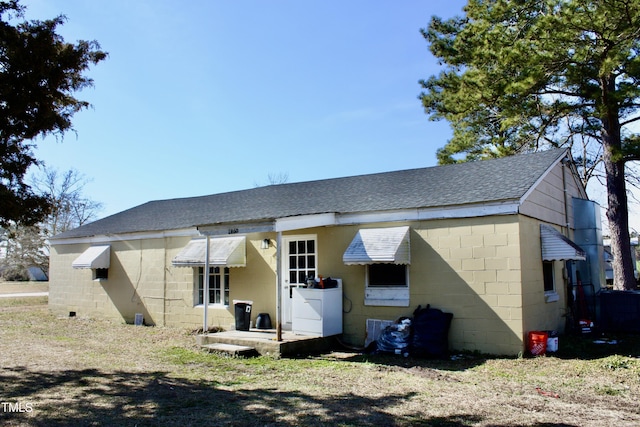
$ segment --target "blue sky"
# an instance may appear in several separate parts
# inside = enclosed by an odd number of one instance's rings
[[[77,94],[79,98],[89,101],[94,107],[76,114],[73,121],[76,133],[68,133],[61,143],[52,138],[37,141],[36,156],[52,168],[64,171],[74,167],[92,181],[85,186],[85,195],[104,204],[101,218],[151,200],[203,195],[244,189],[269,184],[269,175],[288,174],[288,183],[436,165],[435,150],[445,144],[451,133],[447,122],[429,122],[418,100],[420,80],[440,71],[419,30],[426,27],[432,15],[447,17],[460,14],[465,1],[291,1],[275,0],[267,1],[53,0],[23,0],[29,19],[47,19],[63,13],[69,19],[58,31],[68,41],[97,40],[110,57],[87,72],[96,85]]]
[[[36,157],[62,172],[74,168],[91,180],[84,188],[86,196],[105,205],[100,218],[152,200],[186,197],[246,189],[269,183],[269,176],[288,175],[288,183],[436,165],[435,152],[452,136],[448,122],[430,122],[417,99],[421,91],[418,81],[441,71],[420,32],[434,15],[446,18],[461,14],[466,1],[392,0],[186,0],[22,0],[29,19],[47,19],[62,14],[69,20],[57,30],[68,41],[97,40],[110,57],[87,72],[96,85],[76,94],[94,106],[73,116],[75,132],[68,132],[61,143],[52,138],[37,141]],[[605,189],[589,184],[590,196],[606,207]],[[630,205],[631,227],[640,231],[640,218],[637,203]]]

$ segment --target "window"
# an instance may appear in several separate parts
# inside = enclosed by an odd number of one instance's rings
[[[544,290],[546,292],[555,292],[554,277],[553,261],[543,261]]]
[[[347,265],[365,265],[365,305],[374,306],[397,306],[408,307],[410,302],[409,283],[410,243],[410,229],[408,225],[399,227],[379,228],[367,228],[359,230],[343,254],[343,262]]]
[[[210,267],[209,274],[209,304],[229,305],[229,268],[214,267]],[[201,305],[205,302],[203,301],[204,279],[204,267],[198,267],[198,284],[195,301],[197,305]]]
[[[97,269],[93,269],[93,279],[96,280],[104,280],[108,279],[108,268],[95,268]]]
[[[559,301],[559,296],[556,291],[555,282],[555,265],[553,261],[543,261],[543,270],[544,292],[545,302],[548,303]]]
[[[368,266],[368,287],[407,287],[406,269],[406,265],[386,264],[372,264]]]
[[[388,264],[374,263],[366,266],[366,274],[365,305],[386,306],[409,306],[409,292],[408,265]]]

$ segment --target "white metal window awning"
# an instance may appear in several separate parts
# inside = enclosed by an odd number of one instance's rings
[[[346,250],[343,255],[343,262],[347,265],[358,265],[380,263],[403,264],[410,264],[410,253],[409,226],[398,227],[367,229],[360,229]]]
[[[110,265],[110,245],[102,245],[98,246],[93,246],[84,251],[81,255],[72,262],[72,267],[79,269],[108,269]]]
[[[234,236],[232,237],[218,237],[210,239],[209,250],[209,264],[212,266],[241,267],[246,267],[246,236]],[[179,267],[197,267],[205,265],[205,261],[206,239],[193,239],[176,255],[172,261],[173,265]]]
[[[572,241],[554,228],[548,225],[541,224],[540,228],[541,234],[541,239],[542,257],[543,261],[576,260],[586,260],[586,255],[585,251]]]

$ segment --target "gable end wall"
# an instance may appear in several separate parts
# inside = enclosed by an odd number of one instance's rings
[[[520,208],[520,213],[527,216],[552,224],[562,227],[567,227],[567,222],[572,229],[574,223],[572,198],[586,198],[580,184],[576,180],[569,167],[563,165],[559,162],[544,178],[524,200]],[[565,186],[566,188],[566,195],[567,209],[565,212]]]

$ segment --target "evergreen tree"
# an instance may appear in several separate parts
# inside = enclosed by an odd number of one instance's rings
[[[464,16],[446,20],[434,17],[423,34],[429,43],[431,51],[445,68],[441,73],[421,82],[424,89],[421,99],[426,112],[433,120],[445,119],[452,124],[453,138],[437,152],[440,164],[497,157],[552,147],[571,147],[585,183],[602,167],[607,190],[607,213],[614,255],[614,286],[623,289],[635,289],[633,266],[629,257],[617,255],[630,253],[625,165],[640,158],[640,135],[629,126],[640,120],[640,2],[636,0],[468,0]]]
[[[91,64],[96,64],[107,57],[96,41],[79,41],[75,44],[67,43],[55,30],[65,22],[63,15],[47,21],[14,21],[23,18],[24,8],[16,0],[0,1],[0,226],[6,226],[11,222],[18,222],[27,225],[32,225],[43,219],[50,209],[49,199],[44,195],[36,195],[24,181],[28,168],[39,163],[32,151],[35,137],[52,134],[59,137],[72,128],[71,119],[75,113],[89,106],[88,102],[76,99],[74,93],[92,85],[93,81],[83,74]]]

